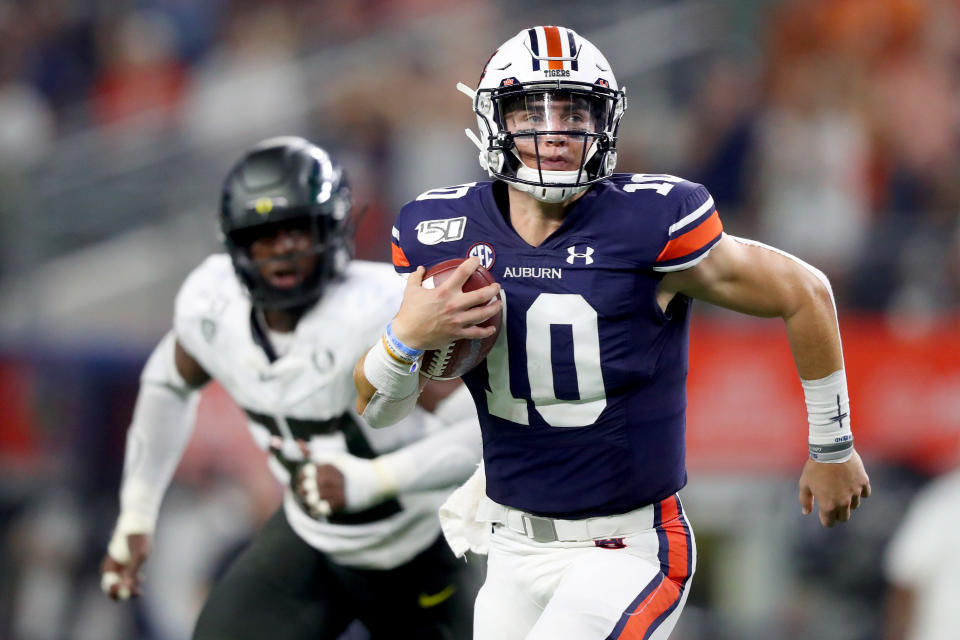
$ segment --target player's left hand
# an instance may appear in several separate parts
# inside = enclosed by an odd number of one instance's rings
[[[822,463],[807,459],[799,483],[799,499],[803,515],[811,514],[815,500],[819,509],[819,520],[824,527],[831,527],[840,522],[849,521],[853,511],[859,507],[861,500],[870,496],[871,490],[869,479],[860,457],[855,450],[850,459],[843,463]]]
[[[347,504],[347,498],[343,474],[334,465],[309,462],[301,466],[293,480],[293,490],[300,502],[314,518],[321,516],[328,516],[335,511],[341,511]]]

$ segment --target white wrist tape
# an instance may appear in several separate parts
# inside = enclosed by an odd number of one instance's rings
[[[386,427],[395,424],[410,414],[416,406],[419,394],[416,390],[407,397],[398,399],[388,397],[377,391],[367,404],[361,416],[371,427],[376,428]]]
[[[121,513],[115,526],[107,551],[111,558],[122,564],[127,564],[130,560],[130,553],[127,536],[137,534],[151,535],[155,527],[154,519],[133,511],[127,511]]]
[[[364,376],[378,390],[368,403],[362,416],[372,427],[381,427],[391,425],[407,415],[412,411],[419,394],[419,360],[412,363],[402,361],[391,355],[381,338],[369,351],[364,360]]]
[[[810,458],[818,462],[836,463],[845,462],[852,456],[854,438],[851,430],[850,409],[845,372],[842,368],[823,378],[815,380],[802,380],[809,425],[809,450]]]
[[[334,458],[332,462],[344,475],[345,487],[346,507],[348,511],[356,511],[368,508],[384,500],[395,496],[397,491],[395,481],[389,469],[379,462],[380,458],[369,460],[358,458],[348,454],[343,454]]]
[[[364,374],[368,381],[384,396],[395,399],[405,398],[417,391],[419,376],[417,372],[419,367],[419,360],[412,362],[406,362],[394,357],[388,350],[382,337],[368,352],[364,361]]]

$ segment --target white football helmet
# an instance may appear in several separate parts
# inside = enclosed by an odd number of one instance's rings
[[[606,57],[593,45],[570,29],[557,26],[538,26],[522,31],[502,45],[487,62],[476,92],[460,82],[456,87],[471,98],[478,121],[479,136],[468,128],[467,135],[478,147],[480,164],[492,177],[509,182],[516,188],[543,202],[564,202],[613,172],[616,162],[616,132],[626,106],[625,92],[619,88]]]

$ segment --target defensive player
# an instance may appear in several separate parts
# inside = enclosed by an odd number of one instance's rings
[[[325,151],[301,138],[283,137],[264,141],[247,152],[227,176],[222,195],[220,222],[227,253],[210,256],[187,278],[176,300],[173,330],[159,343],[144,369],[135,414],[128,435],[119,519],[102,565],[102,585],[111,597],[124,599],[137,593],[161,499],[191,432],[195,391],[215,378],[246,412],[252,437],[269,455],[269,466],[287,487],[282,507],[214,587],[200,615],[194,637],[200,640],[336,639],[354,619],[361,619],[373,637],[456,638],[468,636],[475,586],[473,569],[455,558],[441,538],[436,510],[446,496],[475,469],[480,457],[480,437],[469,393],[447,397],[441,410],[457,417],[446,422],[418,408],[402,421],[397,432],[373,431],[353,413],[352,365],[393,314],[403,293],[402,283],[389,265],[351,261],[350,194],[341,170]]]
[[[494,182],[470,183],[423,193],[401,210],[392,235],[396,269],[410,274],[403,303],[383,339],[357,365],[358,408],[374,427],[389,424],[411,407],[418,387],[415,360],[424,349],[438,348],[453,339],[488,337],[494,329],[475,326],[494,313],[503,313],[504,327],[487,359],[463,377],[480,411],[486,484],[474,517],[494,528],[489,543],[488,575],[475,606],[475,637],[485,640],[575,638],[667,638],[684,604],[696,558],[694,539],[676,492],[685,485],[685,385],[691,300],[696,298],[753,315],[782,318],[807,399],[810,453],[799,482],[802,511],[809,514],[816,499],[823,526],[845,521],[869,491],[869,481],[853,445],[840,339],[831,290],[823,273],[776,249],[724,234],[712,198],[703,186],[664,174],[614,174],[617,127],[627,103],[602,52],[573,31],[556,25],[524,30],[501,46],[487,63],[476,91],[457,85],[472,98],[481,133],[468,132]],[[425,268],[447,259],[469,257],[452,278],[434,289],[420,286]],[[498,283],[466,294],[459,287],[480,263],[491,271]],[[499,290],[501,301],[486,304]]]

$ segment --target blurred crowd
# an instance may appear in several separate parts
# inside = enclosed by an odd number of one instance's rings
[[[388,259],[390,221],[400,205],[427,188],[483,178],[462,129],[476,124],[455,82],[474,85],[491,46],[528,26],[553,22],[573,27],[604,49],[630,99],[619,142],[621,172],[669,172],[704,183],[713,194],[727,231],[780,247],[827,271],[842,309],[910,320],[898,326],[918,329],[930,318],[955,317],[960,307],[960,38],[960,0],[818,0],[612,1],[601,11],[574,1],[382,0],[305,2],[300,0],[0,0],[0,281],[23,281],[47,262],[171,216],[203,211],[204,226],[184,226],[184,237],[165,248],[167,259],[187,270],[217,243],[212,231],[219,180],[238,152],[260,138],[281,133],[303,134],[337,153],[351,174],[358,204],[358,257]],[[156,550],[157,587],[127,618],[99,594],[94,567],[113,521],[124,437],[145,349],[24,347],[0,333],[0,542],[0,637],[36,640],[186,637],[204,583],[277,501],[275,486],[250,471],[263,466],[238,439],[225,448],[224,406],[209,414],[205,441],[195,443],[168,501],[166,548]],[[883,580],[876,560],[911,495],[925,478],[914,470],[891,468],[878,471],[875,515],[829,543],[814,529],[784,527],[793,487],[773,480],[762,491],[777,522],[764,520],[750,530],[775,532],[747,549],[756,557],[782,550],[806,559],[784,568],[806,580],[787,605],[772,612],[741,609],[737,619],[723,619],[722,567],[703,565],[679,638],[878,638],[876,606]],[[653,65],[638,63],[641,42],[617,29],[618,23],[684,7],[704,13],[702,46]],[[705,520],[700,548],[721,547],[747,526],[709,515],[712,496],[698,500]],[[173,293],[141,286],[165,312],[152,320],[155,336],[168,327]],[[812,607],[857,621],[850,626],[820,628],[803,619]],[[859,569],[846,573],[822,570],[847,553]],[[125,298],[109,311],[115,319],[138,305]],[[119,281],[137,269],[130,263],[102,277]],[[206,240],[188,257],[182,250],[199,231]],[[11,298],[0,296],[0,319],[11,308]],[[190,548],[189,559],[165,563]],[[684,38],[665,32],[662,44]]]
[[[960,302],[960,188],[954,178],[960,158],[960,5],[954,0],[796,0],[759,2],[728,0],[716,4],[715,47],[621,82],[656,87],[656,96],[632,94],[621,134],[621,171],[668,171],[703,181],[714,193],[729,232],[770,242],[822,268],[831,275],[842,306],[865,310],[917,313],[955,310]],[[212,147],[236,139],[238,149],[277,129],[310,134],[347,155],[370,213],[359,236],[361,257],[387,257],[382,236],[397,206],[437,180],[475,167],[458,131],[470,123],[467,105],[451,88],[456,80],[473,81],[491,42],[499,41],[526,13],[507,4],[426,0],[304,3],[291,0],[281,2],[173,0],[96,3],[43,0],[0,4],[0,167],[7,172],[33,167],[56,152],[59,141],[83,131],[112,136],[151,130]],[[371,53],[395,28],[438,15],[447,18],[426,40]],[[580,30],[590,35],[612,25],[595,11]],[[624,67],[632,52],[614,42],[609,57]],[[560,4],[548,15],[575,23],[580,14]],[[530,3],[525,12],[536,20],[540,3]],[[613,2],[613,17],[630,9]]]
[[[690,102],[689,171],[712,189],[728,228],[790,251],[829,273],[842,305],[854,309],[924,314],[956,310],[960,297],[960,188],[956,178],[960,156],[960,4],[948,0],[791,0],[772,7],[760,35],[761,56],[753,60],[722,59],[711,63]]]

